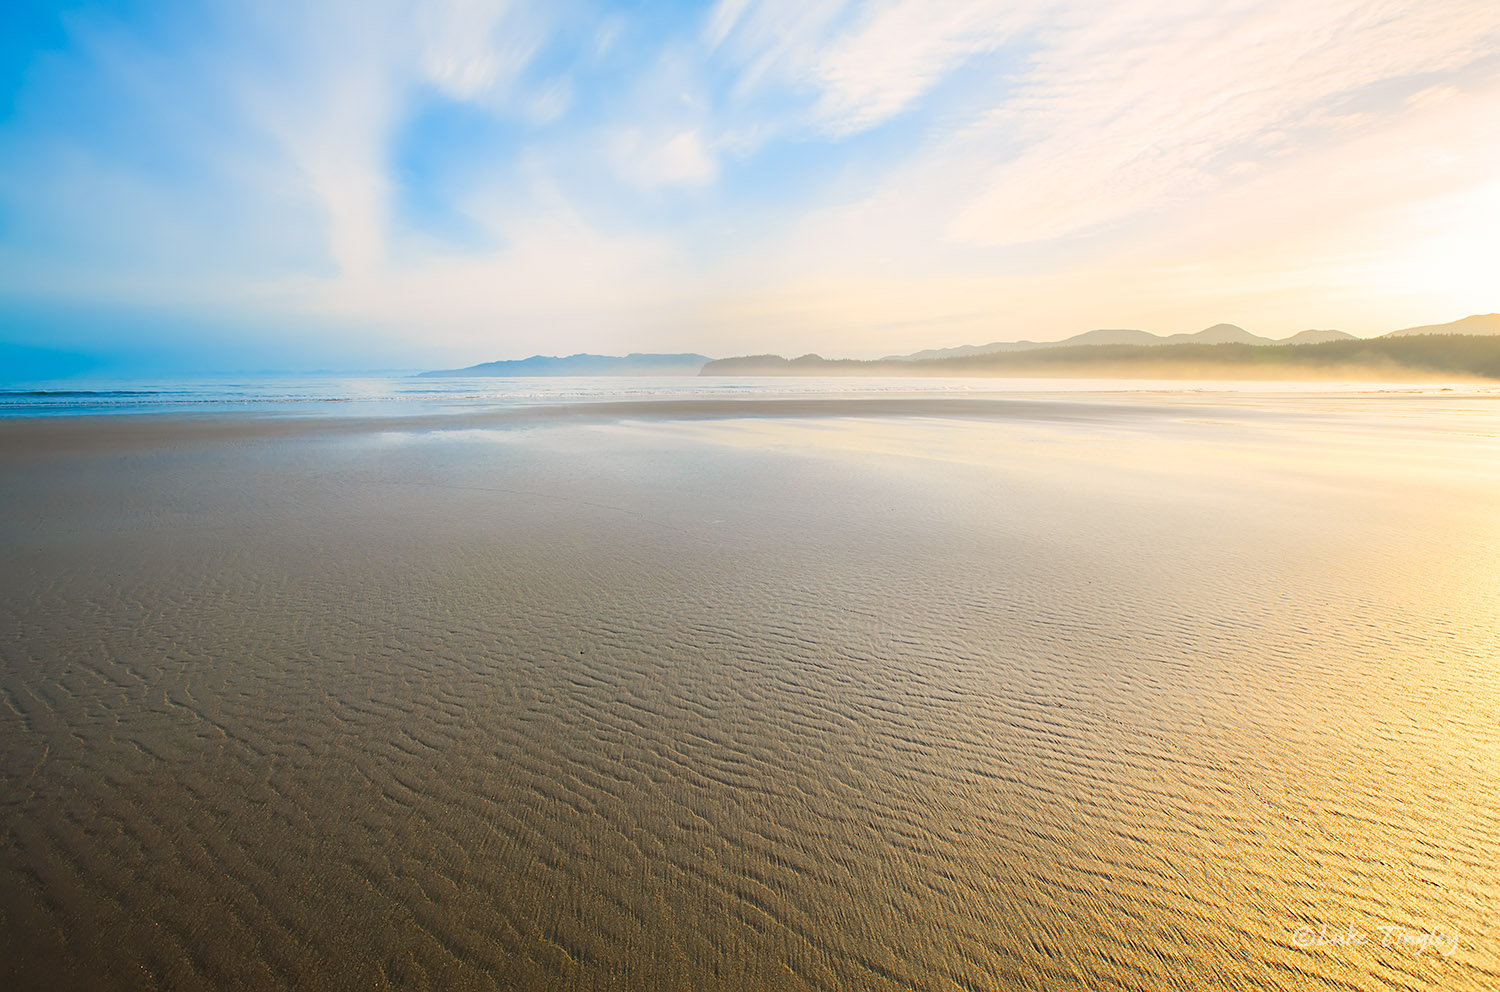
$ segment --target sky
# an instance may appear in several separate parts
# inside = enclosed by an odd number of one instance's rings
[[[997,340],[1054,340],[1096,327],[1137,327],[1168,335],[1227,321],[1272,338],[1326,326],[1365,336],[1500,309],[1500,10],[1495,0],[883,0],[720,0],[716,3],[481,0],[221,0],[60,3],[8,0],[0,8],[0,357],[20,365],[129,371],[437,367],[538,354],[664,352],[862,357]]]

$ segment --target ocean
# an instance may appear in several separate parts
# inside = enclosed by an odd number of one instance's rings
[[[1325,395],[1419,393],[1500,394],[1500,386],[1490,383],[1407,384],[1403,383],[1138,380],[1083,378],[780,377],[424,377],[411,372],[352,374],[250,374],[206,377],[86,378],[38,382],[0,381],[0,418],[50,416],[141,414],[192,416],[255,415],[282,417],[354,417],[464,413],[545,404],[663,399],[711,399],[797,397],[985,396],[1102,394]]]

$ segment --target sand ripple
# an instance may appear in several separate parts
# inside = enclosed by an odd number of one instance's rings
[[[6,471],[0,613],[0,893],[7,988],[794,989],[1484,989],[1500,986],[1500,841],[1496,479],[1472,460],[1494,454],[1492,437],[1453,427],[1434,409],[1420,428],[1325,413],[1308,420],[1265,411],[1142,411],[1131,418],[969,417],[957,408],[896,423],[863,410],[831,421],[683,422],[657,414],[445,434],[378,431],[226,438],[25,455]],[[1383,934],[1451,933],[1455,951],[1379,945]],[[1366,945],[1303,947],[1302,929],[1367,933]]]

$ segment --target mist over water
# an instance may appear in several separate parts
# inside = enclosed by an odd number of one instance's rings
[[[243,426],[243,409],[172,435],[173,418],[14,417],[0,426],[0,692],[0,970],[17,987],[133,988],[1488,989],[1500,982],[1500,606],[1500,407],[1492,390],[1165,392],[1143,385],[1087,394],[1028,382],[1025,397],[960,385],[539,383],[523,402],[494,384],[418,402],[372,388],[367,421],[327,415],[327,396],[291,430]],[[273,426],[289,412],[280,401],[245,400]]]

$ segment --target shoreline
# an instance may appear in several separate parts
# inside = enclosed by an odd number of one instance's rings
[[[1355,401],[1500,401],[1500,394],[1422,388],[1416,384],[1386,384],[1382,389],[1301,393],[1153,389],[1092,392],[973,396],[898,395],[877,397],[828,395],[617,400],[532,404],[495,408],[371,416],[250,411],[90,412],[0,417],[0,459],[147,449],[204,443],[269,441],[391,433],[429,434],[478,430],[524,429],[564,424],[600,424],[629,421],[799,420],[909,418],[1004,422],[1109,423],[1262,409],[1268,399],[1284,399],[1304,407]]]
[[[420,433],[531,427],[557,423],[612,422],[622,420],[820,419],[829,418],[914,417],[980,420],[1107,420],[1123,416],[1140,416],[1155,408],[1147,405],[1072,399],[904,397],[882,398],[825,398],[821,397],[612,401],[518,406],[505,409],[376,417],[316,416],[229,412],[207,415],[196,413],[83,414],[0,418],[0,456],[32,453],[78,451],[144,441],[166,444],[223,441],[273,440],[326,435],[353,435],[394,431]]]

